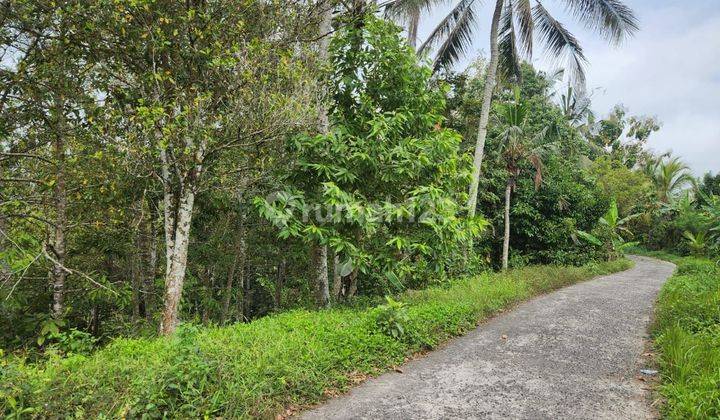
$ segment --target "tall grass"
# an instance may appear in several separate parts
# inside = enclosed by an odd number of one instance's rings
[[[293,311],[261,319],[248,324],[209,328],[184,327],[172,338],[142,339],[119,339],[89,357],[75,356],[52,359],[41,365],[26,364],[21,360],[4,360],[0,377],[0,412],[10,415],[23,413],[37,417],[132,418],[271,417],[290,406],[306,406],[322,400],[327,394],[344,390],[365,376],[377,374],[401,363],[412,353],[433,348],[443,341],[474,328],[480,320],[529,297],[598,275],[622,270],[632,265],[627,259],[613,262],[576,267],[537,266],[514,270],[504,274],[487,274],[455,281],[443,287],[407,292],[397,298],[404,304],[374,308],[345,308],[320,311]],[[399,311],[401,316],[383,316],[383,327],[389,322],[402,323],[398,336],[387,334],[377,319],[387,311]]]
[[[664,286],[659,297],[655,330],[656,344],[661,356],[662,383],[659,391],[664,399],[663,413],[667,418],[688,419],[699,419],[720,418],[720,268],[715,261],[689,257],[685,258],[671,257],[678,266],[676,273]]]

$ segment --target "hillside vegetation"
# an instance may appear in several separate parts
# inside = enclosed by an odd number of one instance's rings
[[[663,412],[667,417],[677,419],[701,419],[716,418],[720,416],[720,266],[717,261],[704,258],[690,257],[680,257],[659,253],[658,255],[675,262],[678,267],[676,272],[663,287],[658,301],[655,330],[656,344],[660,354],[662,373],[662,383],[660,387],[660,393],[664,399]]]
[[[433,348],[445,340],[475,327],[478,322],[523,299],[599,275],[627,269],[632,264],[625,259],[579,267],[539,266],[513,270],[503,274],[489,273],[457,280],[443,286],[407,292],[378,307],[333,309],[321,311],[293,311],[230,327],[200,328],[186,326],[171,338],[141,339],[119,339],[90,356],[74,355],[63,358],[53,358],[42,364],[25,364],[20,360],[4,360],[0,374],[0,411],[6,415],[25,415],[43,417],[133,417],[142,415],[147,418],[252,417],[271,417],[288,407],[307,406],[337,391],[342,391],[357,381],[400,364],[414,353]]]

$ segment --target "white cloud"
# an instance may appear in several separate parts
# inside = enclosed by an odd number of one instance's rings
[[[618,49],[611,49],[596,40],[585,46],[591,65],[588,70],[588,78],[590,86],[599,86],[603,89],[594,96],[593,108],[600,113],[606,112],[614,103],[622,102],[633,113],[657,116],[663,124],[663,128],[650,139],[651,146],[660,152],[670,149],[685,160],[698,175],[706,171],[720,171],[720,76],[720,13],[704,14],[687,6],[687,1],[684,6],[672,5],[658,8],[651,5],[639,10],[643,29],[637,36]]]
[[[659,152],[671,149],[688,163],[698,176],[706,171],[720,172],[720,9],[716,0],[625,0],[639,15],[641,29],[637,35],[619,47],[610,47],[601,39],[585,30],[562,11],[557,2],[550,3],[552,12],[582,41],[589,64],[587,71],[588,87],[599,87],[593,98],[593,108],[600,115],[606,114],[615,104],[622,103],[634,114],[657,116],[664,126],[650,138],[650,146]],[[487,50],[487,32],[491,11],[486,3],[478,10],[480,29],[476,35],[475,51]],[[445,6],[424,17],[420,37],[428,33],[435,22],[439,21],[449,7]],[[541,69],[549,69],[544,60],[536,59],[534,64]]]

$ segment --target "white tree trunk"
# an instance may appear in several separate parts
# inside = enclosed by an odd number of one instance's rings
[[[504,223],[504,235],[502,255],[502,269],[507,271],[508,265],[509,254],[510,232],[510,211],[511,201],[512,185],[510,181],[508,180],[505,193],[505,200]]]
[[[311,263],[312,262],[315,278],[316,300],[319,307],[326,307],[329,303],[329,297],[330,293],[329,289],[328,270],[328,254],[326,245],[313,244]],[[332,18],[333,8],[329,7],[323,13],[319,27],[319,35],[322,37],[319,44],[319,59],[323,62],[328,60],[330,37],[329,35],[332,30]],[[318,116],[318,130],[320,134],[328,134],[330,129],[328,113],[325,102],[327,98],[321,97]]]
[[[160,328],[161,334],[166,335],[173,333],[178,323],[179,304],[181,299],[187,262],[187,257],[190,231],[195,195],[191,185],[185,185],[182,191],[177,210],[177,220],[172,243],[166,243],[166,249],[171,249],[170,265],[166,273],[165,285],[164,308]]]
[[[315,292],[316,303],[318,307],[327,307],[330,301],[329,292],[328,263],[327,265],[328,257],[327,247],[324,245],[314,245],[312,249],[312,261],[315,272],[314,274],[316,279]]]
[[[490,60],[486,72],[482,103],[475,149],[474,154],[472,175],[467,206],[469,216],[472,217],[476,214],[477,197],[485,144],[493,91],[496,84],[496,78],[498,66],[498,32],[499,22],[503,5],[503,0],[497,0],[490,31]]]
[[[52,239],[52,249],[54,261],[49,274],[52,290],[52,302],[51,313],[54,318],[58,319],[62,317],[64,310],[64,296],[67,271],[65,267],[66,245],[65,231],[67,223],[67,204],[65,170],[65,149],[64,134],[65,117],[61,98],[55,98],[55,114],[57,120],[56,137],[54,144],[54,153],[56,173],[54,196],[55,212],[55,224]]]
[[[162,182],[163,184],[163,211],[164,221],[166,269],[165,272],[165,278],[168,278],[171,270],[175,244],[175,196],[172,189],[172,182],[170,172],[170,165],[166,149],[160,150]]]

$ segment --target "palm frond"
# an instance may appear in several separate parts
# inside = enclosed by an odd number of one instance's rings
[[[437,51],[433,66],[435,71],[440,68],[451,64],[457,61],[460,57],[472,44],[472,33],[476,23],[476,15],[473,9],[476,0],[461,0],[435,28],[418,50],[419,55],[429,52],[434,46],[440,44]]]
[[[450,0],[390,0],[380,5],[383,10],[386,17],[394,19],[403,18],[420,11],[430,12],[435,6],[446,3]]]
[[[577,39],[558,21],[550,15],[539,1],[533,8],[533,17],[538,35],[545,48],[555,60],[567,60],[567,68],[572,78],[577,85],[584,85],[585,77],[584,66],[587,61]]]
[[[498,37],[499,63],[499,72],[501,77],[514,83],[520,83],[521,74],[515,27],[513,0],[506,0],[501,16]]]
[[[519,41],[518,43],[520,52],[529,59],[532,57],[533,47],[533,41],[534,21],[532,15],[532,8],[530,0],[514,0],[514,11],[517,18],[518,26]]]
[[[637,18],[632,10],[620,0],[565,0],[566,6],[578,20],[585,24],[586,27],[599,33],[608,40],[613,43],[620,43],[628,36],[633,35],[639,28],[639,23]]]

